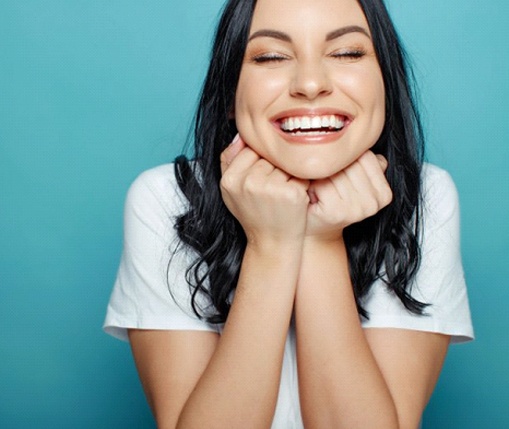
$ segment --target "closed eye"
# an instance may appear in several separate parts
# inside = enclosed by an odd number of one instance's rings
[[[268,54],[255,55],[257,56],[252,57],[252,61],[259,64],[273,62],[281,62],[288,59],[289,58],[285,56],[280,54],[270,53],[266,53]]]
[[[330,56],[334,58],[343,59],[359,59],[366,55],[366,51],[358,49],[353,50],[339,51],[338,51],[331,54]]]

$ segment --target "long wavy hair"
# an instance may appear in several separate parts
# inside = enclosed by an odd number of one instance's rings
[[[175,172],[178,186],[189,202],[187,211],[176,220],[175,227],[182,246],[191,248],[197,257],[187,270],[186,277],[190,287],[190,297],[194,313],[212,323],[225,323],[231,304],[231,293],[237,285],[241,263],[246,245],[246,238],[242,227],[223,202],[219,186],[221,176],[220,155],[238,132],[231,114],[256,0],[229,0],[225,6],[216,31],[209,67],[202,91],[195,119],[194,134],[194,156],[192,162],[182,155],[175,159]],[[385,125],[379,139],[372,150],[385,156],[388,161],[387,178],[393,192],[393,202],[375,215],[345,229],[344,236],[349,258],[349,267],[359,315],[369,317],[363,306],[363,301],[375,280],[381,279],[411,313],[423,314],[427,304],[415,300],[411,295],[411,283],[419,266],[420,258],[419,232],[420,228],[421,178],[424,139],[413,90],[413,76],[400,40],[382,0],[358,0],[367,20],[372,36],[375,50],[384,80],[386,112]],[[205,295],[210,304],[206,312],[198,303],[198,295]]]

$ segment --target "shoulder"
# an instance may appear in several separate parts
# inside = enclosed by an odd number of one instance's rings
[[[187,270],[194,260],[195,254],[186,247],[182,246],[175,227],[176,218],[187,210],[187,203],[177,184],[173,164],[164,164],[141,173],[132,183],[128,191],[124,211],[124,235],[122,256],[115,283],[109,303],[104,327],[107,332],[127,341],[127,329],[216,330],[215,327],[197,318],[192,308],[190,291],[186,276]],[[206,300],[197,301],[198,305],[204,308],[209,304]]]
[[[175,175],[174,168],[174,164],[168,163],[147,170],[138,175],[129,187],[126,198],[124,212],[126,229],[134,220],[136,225],[141,223],[154,228],[158,226],[168,228],[168,219],[174,219],[185,212],[187,207],[187,200],[180,190]]]
[[[432,200],[438,197],[445,196],[455,199],[458,197],[456,186],[450,174],[445,170],[433,164],[428,163],[424,163],[421,175],[423,196],[425,200]]]
[[[147,170],[138,175],[129,188],[126,199],[127,203],[142,208],[158,206],[169,209],[169,208],[184,205],[185,199],[179,189],[176,179],[174,169],[174,164],[168,163]]]
[[[186,212],[188,206],[187,201],[178,186],[174,171],[174,164],[169,163],[146,170],[137,176],[128,189],[124,207],[124,240],[125,246],[150,249],[158,247],[153,242],[165,241],[175,242],[176,239],[174,225],[178,217]]]
[[[453,222],[459,220],[459,195],[455,184],[450,174],[445,170],[433,164],[425,163],[422,172],[422,213],[424,220],[428,222],[428,227],[432,227],[433,224],[439,224],[448,220]]]

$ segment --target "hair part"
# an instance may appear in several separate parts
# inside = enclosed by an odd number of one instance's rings
[[[220,155],[237,132],[235,121],[230,119],[256,1],[230,0],[225,6],[217,28],[208,71],[204,84],[195,120],[194,135],[194,161],[181,156],[175,159],[175,170],[178,186],[189,202],[188,211],[176,219],[175,227],[182,244],[194,250],[197,258],[187,271],[186,278],[190,286],[192,306],[196,314],[211,323],[225,323],[229,311],[231,293],[235,290],[246,245],[246,237],[240,224],[229,211],[223,202],[219,186],[221,176]],[[419,242],[421,199],[421,175],[424,141],[422,128],[412,88],[413,76],[400,40],[382,0],[357,0],[367,19],[385,85],[386,109],[385,127],[373,150],[388,159],[387,178],[393,192],[393,202],[377,214],[345,229],[344,236],[349,258],[350,272],[359,314],[369,317],[363,306],[363,301],[375,280],[381,279],[411,313],[423,314],[426,305],[411,297],[411,285],[419,266],[420,258]],[[210,301],[213,311],[206,314],[197,305],[197,294],[204,294]]]

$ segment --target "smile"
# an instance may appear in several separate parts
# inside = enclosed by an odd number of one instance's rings
[[[316,135],[339,131],[343,129],[345,125],[345,119],[337,115],[324,115],[320,116],[298,116],[286,118],[280,121],[280,129],[286,133],[299,134],[309,134]]]

